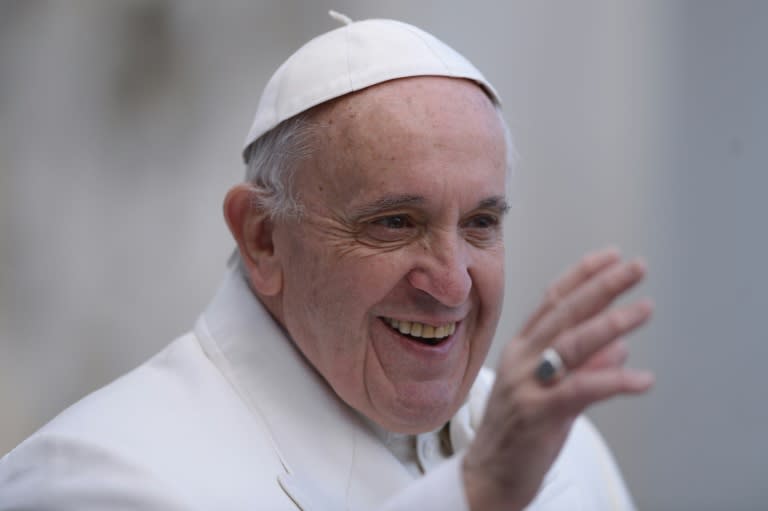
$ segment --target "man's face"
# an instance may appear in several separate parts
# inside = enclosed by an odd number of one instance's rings
[[[423,76],[386,82],[320,107],[315,114],[315,151],[297,172],[295,185],[304,213],[301,219],[278,222],[274,232],[275,250],[283,271],[282,288],[273,311],[304,355],[345,402],[375,422],[392,431],[415,433],[436,429],[449,419],[463,402],[485,358],[499,318],[503,296],[503,247],[501,222],[505,211],[505,144],[500,122],[485,94],[471,81]]]

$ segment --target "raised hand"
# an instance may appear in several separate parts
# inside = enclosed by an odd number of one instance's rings
[[[477,434],[464,459],[463,474],[471,510],[512,510],[524,508],[534,497],[545,475],[564,443],[574,419],[591,404],[619,395],[643,393],[653,385],[652,373],[624,367],[628,349],[621,337],[645,323],[652,314],[652,302],[643,300],[620,306],[609,307],[617,297],[637,285],[645,276],[645,265],[638,261],[623,261],[616,250],[608,249],[589,254],[551,287],[541,305],[526,323],[519,335],[506,346],[500,358],[496,380]]]

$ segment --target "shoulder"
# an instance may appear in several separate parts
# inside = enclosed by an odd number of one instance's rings
[[[132,452],[154,447],[154,442],[162,442],[164,446],[230,430],[234,434],[239,426],[251,425],[253,418],[226,380],[205,355],[193,334],[188,334],[173,342],[144,364],[84,398],[64,411],[37,433],[84,439],[96,444],[119,448]],[[225,417],[227,421],[219,421],[216,417]]]
[[[159,503],[147,509],[197,509],[186,501],[206,509],[214,506],[238,510],[245,492],[253,494],[254,481],[274,481],[282,466],[256,413],[249,409],[202,351],[194,335],[188,334],[174,342],[148,362],[70,407],[0,460],[0,494],[55,499],[65,494],[76,500],[101,491],[120,502],[123,494],[127,500],[146,498]],[[274,483],[263,492],[280,491]]]
[[[6,455],[0,462],[0,510],[22,509],[53,510],[138,509],[154,510],[167,509],[172,511],[200,509],[182,494],[175,491],[147,470],[103,446],[90,443],[86,440],[62,436],[49,432],[39,432]]]

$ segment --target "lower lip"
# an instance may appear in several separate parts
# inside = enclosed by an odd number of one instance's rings
[[[395,337],[404,348],[418,356],[425,356],[431,358],[447,356],[451,351],[458,337],[462,323],[457,323],[454,333],[447,337],[442,339],[440,343],[433,345],[420,342],[410,338],[397,332],[382,320],[383,327],[394,337]]]

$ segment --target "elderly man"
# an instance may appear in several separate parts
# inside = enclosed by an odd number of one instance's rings
[[[373,509],[570,510],[632,509],[631,499],[605,445],[581,412],[592,403],[618,395],[645,392],[653,382],[650,374],[623,368],[626,349],[620,337],[648,320],[651,310],[646,300],[611,309],[611,301],[643,279],[643,265],[622,260],[613,249],[592,253],[554,284],[542,305],[502,353],[496,376],[481,368],[497,326],[502,305],[504,260],[502,230],[511,149],[495,90],[471,64],[437,39],[414,27],[390,20],[348,21],[344,26],[310,41],[282,65],[267,85],[246,143],[247,181],[229,190],[223,211],[238,248],[235,265],[194,329],[139,368],[67,410],[4,458],[0,466],[0,509],[72,509],[369,510]]]

